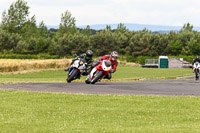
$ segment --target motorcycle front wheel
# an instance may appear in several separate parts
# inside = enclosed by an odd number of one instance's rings
[[[199,75],[196,71],[195,74],[196,80],[199,80]]]
[[[102,71],[97,71],[94,76],[94,77],[91,82],[91,84],[95,84],[99,79],[101,79],[104,74],[104,72]]]
[[[68,75],[67,82],[70,83],[74,78],[77,72],[78,71],[74,70],[71,75]]]

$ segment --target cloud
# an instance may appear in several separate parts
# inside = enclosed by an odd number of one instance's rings
[[[38,23],[43,20],[46,25],[59,25],[61,17],[61,13],[66,12],[64,11],[69,10],[76,19],[77,26],[78,25],[104,24],[121,23],[119,22],[126,23],[152,24],[157,25],[177,25],[181,26],[185,23],[189,22],[194,25],[199,26],[200,2],[199,0],[167,0],[163,1],[159,0],[100,0],[56,0],[58,1],[52,0],[25,0],[30,8],[30,16],[35,15]],[[0,0],[0,12],[1,14],[4,10],[8,10],[9,6],[16,0]]]

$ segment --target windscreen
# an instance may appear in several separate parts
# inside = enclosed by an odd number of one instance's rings
[[[105,60],[105,65],[106,67],[110,67],[111,65],[111,61],[107,60]]]

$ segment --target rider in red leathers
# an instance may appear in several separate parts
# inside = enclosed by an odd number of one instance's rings
[[[112,67],[111,71],[107,74],[105,78],[109,79],[110,80],[112,76],[112,75],[110,74],[115,72],[118,65],[117,59],[118,57],[118,53],[115,51],[114,51],[109,55],[105,55],[101,57],[99,57],[95,63],[94,62],[93,67],[97,66],[100,62],[101,61],[106,59],[111,61],[112,65],[111,63]]]

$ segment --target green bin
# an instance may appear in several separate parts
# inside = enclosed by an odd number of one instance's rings
[[[168,68],[168,57],[166,56],[159,56],[159,62],[158,60],[159,64],[159,68]]]

